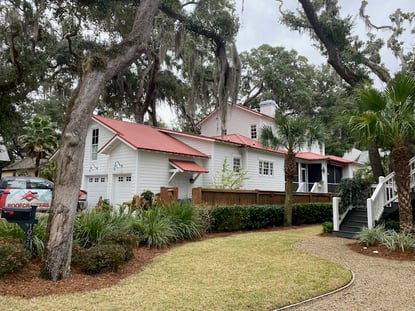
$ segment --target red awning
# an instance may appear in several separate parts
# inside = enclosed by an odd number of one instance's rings
[[[172,166],[178,169],[183,172],[191,172],[204,173],[208,173],[208,170],[193,161],[180,160],[176,160],[170,159],[169,161]]]

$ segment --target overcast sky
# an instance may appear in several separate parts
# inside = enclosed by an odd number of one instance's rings
[[[297,32],[290,30],[279,22],[280,16],[278,9],[278,2],[275,0],[235,0],[237,7],[237,15],[239,16],[241,25],[237,38],[237,45],[239,52],[248,51],[265,43],[274,46],[282,46],[288,49],[295,49],[299,54],[307,57],[309,61],[315,64],[320,64],[326,61],[320,55],[316,48],[313,47],[308,34],[301,35]],[[393,13],[397,8],[401,8],[404,12],[415,11],[415,4],[414,0],[370,0],[365,12],[371,17],[372,24],[381,25],[389,24],[389,14]],[[367,31],[358,14],[361,0],[339,0],[338,2],[341,7],[342,16],[350,15],[355,16],[355,25],[354,32],[360,37],[364,36]],[[388,67],[395,70],[398,66],[398,62],[389,52],[385,51],[382,56],[387,61]],[[285,0],[283,8],[293,10],[302,7],[297,0]],[[408,48],[414,48],[415,44],[412,37],[412,42],[406,42]],[[387,36],[391,34],[386,31],[378,31],[380,35]]]
[[[278,9],[278,2],[275,0],[235,0],[237,7],[237,14],[240,19],[240,28],[237,38],[237,46],[239,52],[247,51],[258,47],[262,44],[268,44],[274,47],[278,46],[282,46],[289,50],[294,49],[301,55],[306,56],[311,63],[318,65],[326,61],[319,53],[317,49],[313,47],[308,34],[301,35],[297,32],[291,31],[279,22],[280,16]],[[414,0],[370,0],[366,10],[366,14],[370,15],[372,23],[376,25],[382,25],[389,24],[389,14],[393,13],[397,8],[401,8],[404,12],[415,11],[415,4]],[[364,25],[358,16],[361,0],[339,0],[338,2],[342,8],[341,11],[342,16],[350,15],[355,16],[355,27],[354,32],[362,38],[367,31]],[[399,66],[398,61],[394,58],[390,52],[384,50],[381,54],[388,68],[395,72]],[[174,115],[168,108],[166,109],[160,109],[162,119],[170,125],[173,121]],[[285,0],[283,8],[294,10],[301,7],[297,0]],[[414,34],[406,42],[407,49],[415,47]],[[391,34],[386,31],[379,31],[379,34],[387,37]]]

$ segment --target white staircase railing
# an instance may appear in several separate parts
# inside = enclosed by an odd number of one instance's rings
[[[368,226],[369,229],[374,227],[376,221],[379,220],[384,211],[385,207],[390,207],[397,199],[397,192],[395,180],[395,173],[393,172],[385,177],[379,177],[379,182],[377,185],[370,198],[367,199],[367,204]],[[339,215],[340,198],[334,196],[333,201],[333,231],[339,231],[340,225],[345,216],[351,207],[348,208],[343,214]],[[415,186],[415,156],[410,161],[410,187],[412,190]]]

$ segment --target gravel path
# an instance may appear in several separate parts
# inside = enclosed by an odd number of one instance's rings
[[[340,238],[317,237],[310,240],[301,241],[292,247],[339,263],[354,272],[355,279],[352,285],[341,291],[288,309],[286,310],[345,310],[350,311],[359,310],[415,310],[415,263],[412,261],[407,261],[391,260],[366,256],[355,252],[349,249],[347,244],[351,243],[351,240]]]

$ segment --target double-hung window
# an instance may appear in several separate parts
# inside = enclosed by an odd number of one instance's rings
[[[91,154],[91,159],[93,160],[97,160],[98,150],[98,145],[99,133],[99,129],[93,129],[92,134]]]
[[[259,163],[259,174],[262,175],[269,176],[273,176],[273,162],[260,160]]]
[[[236,172],[240,172],[241,168],[241,159],[238,157],[233,157],[233,171]]]

